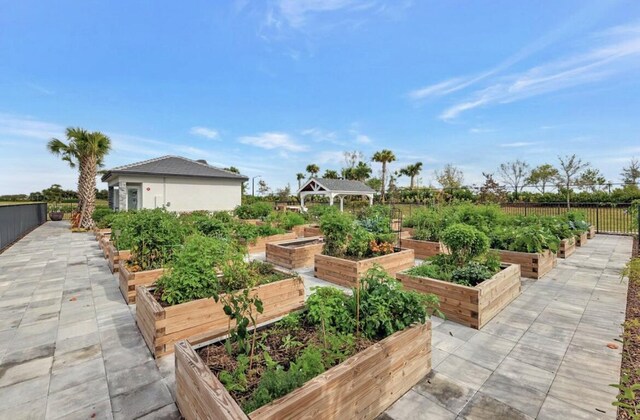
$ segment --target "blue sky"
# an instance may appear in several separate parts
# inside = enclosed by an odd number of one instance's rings
[[[53,1],[0,2],[0,194],[36,191],[58,182],[69,189],[75,186],[75,173],[46,151],[45,144],[51,136],[62,136],[65,126],[78,126],[107,133],[113,140],[113,151],[106,160],[107,168],[167,154],[206,159],[214,165],[239,167],[247,176],[261,175],[272,188],[296,184],[295,174],[312,162],[324,169],[340,169],[344,150],[359,150],[368,156],[382,148],[392,149],[398,157],[392,169],[420,160],[425,165],[421,184],[433,182],[433,171],[451,162],[464,170],[466,183],[479,182],[482,171],[494,172],[501,162],[521,158],[535,164],[555,161],[558,154],[577,153],[618,183],[620,167],[640,151],[640,1],[586,0],[544,2],[520,1],[287,0],[218,2],[200,1]]]

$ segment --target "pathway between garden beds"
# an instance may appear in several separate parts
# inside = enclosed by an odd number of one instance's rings
[[[621,349],[608,348],[619,336],[624,318],[626,283],[620,283],[618,273],[631,253],[631,238],[599,235],[540,281],[525,280],[523,294],[479,332],[450,322],[434,319],[433,372],[382,415],[382,419],[414,419],[489,418],[493,420],[525,418],[615,418],[615,411],[610,404],[616,391],[606,385],[618,381]],[[70,234],[67,222],[47,222],[0,255],[0,418],[179,418],[173,400],[173,356],[163,358],[158,369],[136,327],[133,315],[136,306],[127,306],[92,234]],[[314,278],[312,270],[301,270],[308,293],[311,286],[327,284]]]

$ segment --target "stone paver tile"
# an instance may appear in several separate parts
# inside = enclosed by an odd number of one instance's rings
[[[97,332],[91,333],[74,337],[63,340],[58,339],[55,343],[56,353],[60,354],[76,350],[94,345],[99,345],[100,341],[99,336]]]
[[[495,372],[484,384],[480,389],[483,394],[490,396],[522,412],[531,417],[535,418],[545,398],[546,393],[541,392],[529,387],[525,386],[528,382],[521,379],[513,379]]]
[[[394,420],[425,419],[455,420],[456,414],[449,411],[420,394],[410,390],[390,407],[379,419]]]
[[[0,388],[0,407],[5,408],[14,407],[22,404],[40,399],[47,396],[49,385],[50,377],[46,375],[26,381]]]
[[[138,419],[142,420],[177,420],[181,418],[180,414],[175,404],[172,403],[157,410],[143,416]]]
[[[53,370],[54,372],[59,369],[66,367],[72,366],[79,363],[96,358],[100,357],[102,356],[100,344],[96,344],[75,350],[63,352],[59,353],[57,350],[54,357]]]
[[[478,390],[489,377],[492,373],[492,371],[461,358],[455,355],[450,355],[437,366],[436,371],[461,382],[470,388]]]
[[[477,392],[471,400],[460,414],[459,419],[470,420],[532,420],[533,418],[498,400],[481,392]]]
[[[476,334],[478,330],[471,328],[465,326],[454,322],[449,320],[446,320],[432,329],[435,331],[441,332],[443,333],[459,339],[463,341],[467,341]]]
[[[448,353],[452,353],[466,342],[441,331],[432,331],[432,346],[440,350],[444,351]]]
[[[549,395],[547,396],[537,417],[538,420],[555,420],[563,418],[568,418],[576,420],[595,420],[602,419],[602,413],[596,411],[592,412],[587,411]]]
[[[449,411],[458,414],[473,396],[476,390],[470,388],[458,381],[437,372],[433,371],[417,384],[413,388],[413,390],[443,407]]]
[[[162,381],[157,381],[136,389],[128,393],[119,395],[112,399],[112,407],[114,419],[130,419],[137,418],[152,412],[173,402],[171,395]]]
[[[498,366],[515,346],[515,342],[497,337],[480,331],[466,343],[455,351],[454,354],[462,358],[493,371]]]
[[[57,337],[57,341],[62,341],[74,338],[80,336],[97,332],[98,328],[96,319],[95,318],[91,319],[62,326],[60,326]]]
[[[109,392],[112,397],[125,393],[131,392],[135,389],[139,388],[152,382],[159,381],[162,379],[160,372],[157,368],[154,360],[151,360],[143,364],[115,372],[109,372],[107,377],[109,388]]]
[[[549,390],[549,395],[565,402],[576,406],[590,412],[596,412],[610,415],[616,411],[615,407],[610,404],[615,400],[615,390],[612,386],[613,394],[597,390],[595,390],[590,386],[574,379],[557,374]]]
[[[113,419],[111,404],[109,400],[105,400],[92,404],[91,404],[71,413],[64,415],[64,420],[84,420],[88,419],[93,420],[109,420]]]
[[[55,393],[74,386],[80,385],[85,382],[99,378],[104,378],[105,376],[104,361],[100,358],[96,358],[73,365],[73,366],[61,368],[55,371],[51,377],[50,389],[49,393]]]
[[[495,373],[500,374],[520,383],[526,383],[527,386],[543,393],[547,393],[555,375],[551,372],[529,364],[511,357],[507,357],[495,371]]]
[[[45,417],[47,398],[43,397],[34,401],[30,401],[14,407],[6,408],[3,406],[0,410],[0,419],[23,420],[29,420],[44,419]]]
[[[431,361],[433,370],[434,369],[443,361],[448,357],[450,356],[450,353],[448,353],[435,347],[432,347],[431,356]]]
[[[48,376],[50,372],[53,360],[53,357],[47,357],[43,358],[38,358],[15,364],[6,363],[0,366],[0,387],[2,387],[46,375]]]
[[[568,345],[533,333],[526,333],[510,353],[511,357],[551,372],[556,372],[562,361]]]
[[[501,338],[516,342],[522,337],[527,330],[527,326],[519,326],[512,324],[514,323],[502,322],[495,319],[482,328],[482,332],[494,335]]]
[[[47,409],[47,418],[54,419],[64,417],[79,410],[91,407],[100,402],[109,400],[106,378],[101,377],[61,391],[49,394]]]

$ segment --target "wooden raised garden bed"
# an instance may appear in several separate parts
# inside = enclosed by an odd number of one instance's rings
[[[520,274],[520,266],[516,264],[504,264],[502,270],[489,279],[473,287],[466,286],[447,281],[415,276],[400,272],[396,274],[396,278],[402,283],[405,288],[423,293],[434,293],[440,298],[440,309],[447,318],[472,328],[480,329],[519,295],[521,291]]]
[[[563,239],[560,243],[559,249],[558,252],[558,257],[561,258],[565,259],[572,255],[576,250],[576,243],[575,239]]]
[[[439,254],[448,252],[447,248],[440,242],[436,242],[419,240],[411,238],[401,238],[400,243],[402,248],[413,249],[415,253],[415,258],[421,259],[425,259]]]
[[[297,239],[297,235],[293,232],[288,232],[283,234],[279,234],[262,237],[257,238],[254,242],[247,243],[248,251],[249,254],[264,252],[266,251],[266,244],[268,243],[282,241],[286,240]]]
[[[106,235],[109,236],[111,233],[111,228],[101,229],[96,228],[94,231],[96,239],[96,240],[100,241],[101,238]]]
[[[317,225],[307,225],[309,226],[305,226],[303,233],[304,238],[305,237],[310,237],[321,236],[322,234],[320,227]]]
[[[131,257],[130,250],[124,250],[118,251],[115,246],[111,241],[107,246],[108,262],[109,267],[112,273],[118,272],[121,262],[126,261]]]
[[[266,261],[288,269],[292,269],[313,266],[314,262],[314,256],[321,253],[324,245],[324,240],[320,237],[312,237],[308,238],[301,238],[289,241],[266,244]]]
[[[596,235],[596,229],[593,225],[591,226],[590,226],[588,231],[587,234],[587,239],[593,239]]]
[[[542,253],[530,253],[510,251],[500,250],[494,250],[499,253],[501,262],[512,264],[519,264],[521,268],[521,275],[524,277],[537,279],[541,278],[557,266],[557,255],[549,250],[547,250]]]
[[[579,235],[576,235],[576,245],[579,247],[583,246],[587,243],[588,239],[588,233],[586,232]]]
[[[152,289],[145,287],[137,287],[136,322],[148,347],[156,358],[172,353],[174,349],[174,343],[181,340],[187,340],[192,344],[200,343],[221,337],[227,334],[229,326],[229,317],[225,314],[223,309],[224,305],[221,301],[215,302],[213,298],[201,299],[166,307],[162,307],[152,294]],[[263,302],[264,312],[257,315],[257,323],[263,323],[285,315],[304,306],[305,297],[304,282],[298,277],[293,277],[256,287],[252,292],[258,295]]]
[[[288,394],[254,411],[247,416],[190,345],[185,340],[176,344],[176,397],[178,407],[186,420],[199,419],[225,420],[238,419],[251,420],[283,419],[374,419],[410,389],[431,371],[431,323],[427,322],[395,333],[337,365]]]
[[[119,288],[126,302],[130,304],[132,303],[136,303],[136,289],[141,286],[151,286],[161,277],[165,270],[164,268],[134,272],[131,272],[127,264],[120,264],[119,269]]]
[[[108,258],[108,247],[111,242],[110,240],[110,236],[106,235],[103,235],[99,241],[99,246],[103,253],[104,258]]]
[[[415,263],[414,249],[401,249],[391,254],[360,260],[353,260],[318,254],[314,256],[314,273],[315,277],[346,287],[359,287],[359,281],[366,273],[371,268],[375,265],[379,265],[388,273],[393,276],[400,271],[413,267]]]

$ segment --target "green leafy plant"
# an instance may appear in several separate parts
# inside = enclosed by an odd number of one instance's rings
[[[619,390],[616,400],[611,404],[619,408],[624,412],[632,419],[636,420],[640,420],[640,405],[637,400],[640,390],[640,383],[634,383],[628,373],[624,373],[622,376],[619,384],[611,384],[609,385]]]
[[[349,239],[353,231],[353,218],[349,215],[345,213],[335,212],[327,212],[320,220],[320,226],[324,236],[324,241],[323,253],[330,256],[341,257],[345,255],[349,243]]]
[[[471,226],[459,223],[449,226],[442,234],[442,242],[447,246],[454,261],[458,267],[462,267],[475,258],[479,257],[487,252],[489,248],[489,237],[477,229]]]
[[[250,204],[244,204],[237,207],[234,212],[237,217],[241,219],[260,219],[268,217],[271,212],[273,208],[269,203],[263,202],[257,202]]]

